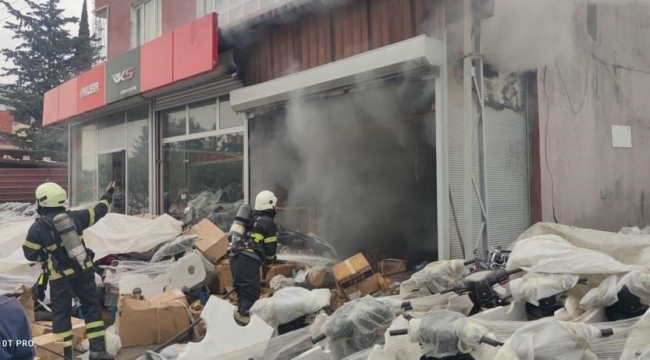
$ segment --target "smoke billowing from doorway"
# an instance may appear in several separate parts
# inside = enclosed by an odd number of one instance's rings
[[[432,82],[416,82],[353,93],[317,100],[295,99],[288,104],[285,114],[275,125],[260,152],[272,163],[273,170],[265,171],[264,182],[279,181],[288,189],[287,207],[315,206],[321,210],[317,233],[333,243],[342,258],[360,251],[380,251],[395,257],[409,257],[415,261],[422,261],[419,257],[414,258],[412,254],[428,252],[429,261],[436,250],[435,151],[432,143],[434,119],[431,109],[433,102]]]

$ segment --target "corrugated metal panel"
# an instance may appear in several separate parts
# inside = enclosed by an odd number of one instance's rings
[[[498,103],[492,106],[498,107],[502,105],[499,100],[506,94],[518,98],[511,104],[514,109],[506,108],[498,110],[486,105],[484,127],[484,138],[487,154],[486,161],[487,200],[489,204],[488,233],[489,245],[494,246],[507,246],[530,226],[529,175],[529,154],[528,129],[525,108],[525,81],[522,75],[510,76],[501,75],[494,79],[486,79],[486,89],[493,91]],[[490,98],[486,91],[486,99]],[[509,91],[503,91],[506,87]]]
[[[155,99],[156,111],[188,103],[202,100],[227,94],[232,90],[242,87],[242,81],[237,77],[227,76],[212,80],[206,83],[197,85],[187,89],[179,91],[169,95],[159,97]]]
[[[68,179],[68,172],[66,167],[62,168],[48,168],[20,169],[4,168],[0,170],[0,203],[7,202],[34,202],[34,193],[37,187],[44,182],[52,181],[57,183],[67,189]]]
[[[430,10],[438,0],[356,0],[333,10],[305,16],[301,21],[283,25],[262,31],[256,45],[251,48],[248,57],[246,77],[247,86],[268,81],[285,75],[289,72],[308,69],[408,39],[422,32],[430,32],[429,27],[423,26],[434,14]],[[436,18],[435,22],[443,20]]]
[[[369,50],[368,10],[367,1],[354,1],[344,7],[334,10],[332,14],[332,26],[334,54],[334,61],[362,53]]]

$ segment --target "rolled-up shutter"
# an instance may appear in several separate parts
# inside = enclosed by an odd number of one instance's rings
[[[188,86],[184,89],[178,90],[168,95],[164,95],[160,96],[155,99],[155,106],[157,111],[176,106],[229,94],[231,91],[242,87],[243,83],[239,77],[235,76],[234,73],[224,75],[205,81],[201,83]]]

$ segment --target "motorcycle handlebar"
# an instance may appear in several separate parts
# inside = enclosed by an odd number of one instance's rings
[[[481,338],[481,342],[494,347],[499,347],[504,345],[505,344],[494,339],[489,338],[484,336],[484,337]]]
[[[509,276],[513,275],[520,272],[523,272],[523,269],[519,268],[514,268],[516,269],[513,269],[509,271],[508,270],[506,274]]]
[[[614,335],[614,330],[611,328],[607,328],[605,329],[601,329],[601,337],[606,338]]]
[[[327,336],[325,334],[321,334],[315,337],[310,337],[312,344],[315,344],[314,345],[324,340]]]
[[[413,307],[411,302],[409,301],[404,301],[403,303],[402,301],[401,307],[403,310],[408,311],[413,310]]]
[[[408,333],[408,329],[396,329],[394,330],[390,330],[389,333],[390,336],[398,336],[407,335]]]

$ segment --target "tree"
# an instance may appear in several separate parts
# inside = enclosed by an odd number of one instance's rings
[[[99,42],[95,36],[91,36],[89,25],[87,7],[87,0],[84,0],[82,8],[82,12],[79,24],[78,36],[74,39],[75,45],[75,51],[73,59],[73,65],[76,75],[80,74],[91,69],[93,65],[100,60]]]
[[[71,78],[93,61],[97,57],[87,55],[98,53],[93,47],[85,50],[82,44],[91,43],[86,15],[86,29],[80,29],[79,37],[73,38],[64,27],[71,23],[77,23],[78,19],[74,17],[65,17],[59,5],[60,0],[47,0],[40,2],[32,0],[23,0],[28,5],[27,9],[17,9],[12,5],[15,1],[0,0],[0,2],[15,20],[7,22],[3,27],[14,33],[13,39],[22,41],[15,49],[2,49],[1,53],[14,67],[2,69],[2,75],[16,77],[16,83],[8,87],[5,104],[13,108],[11,112],[14,120],[32,125],[28,128],[9,137],[15,146],[28,151],[38,157],[48,156],[60,161],[67,161],[67,126],[50,126],[42,129],[43,99],[46,92]]]

